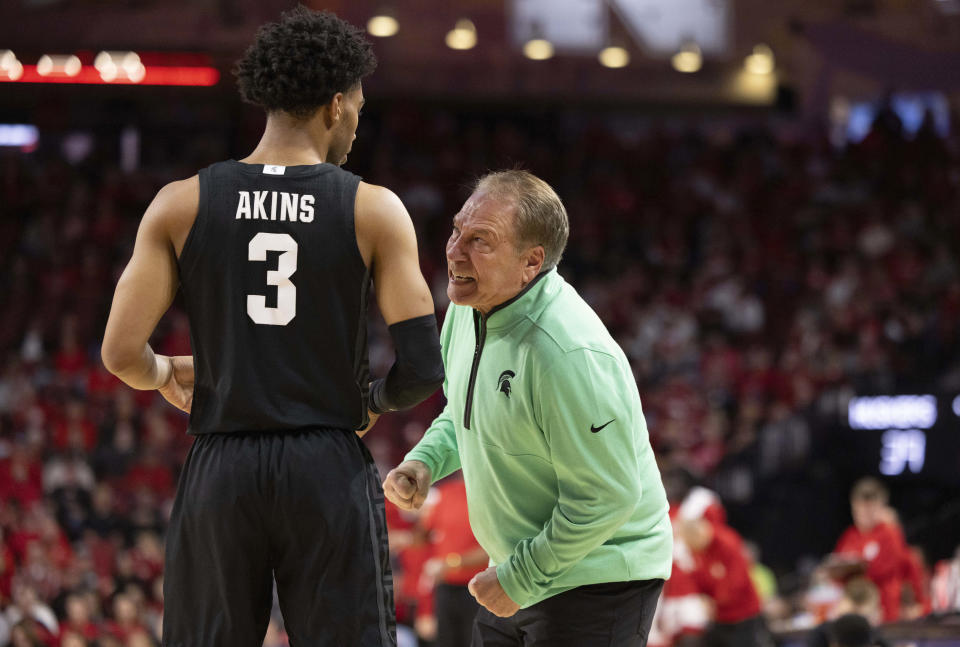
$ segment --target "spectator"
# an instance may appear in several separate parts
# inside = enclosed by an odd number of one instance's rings
[[[60,626],[52,609],[39,599],[35,590],[28,584],[21,582],[14,582],[13,604],[6,608],[5,613],[7,621],[14,625],[12,636],[16,639],[16,626],[23,625],[23,633],[25,637],[35,637],[41,640],[46,640],[57,635]]]
[[[932,596],[932,610],[939,612],[947,612],[960,611],[960,546],[955,551],[953,558],[942,560],[936,564],[931,584]]]
[[[888,504],[888,493],[882,483],[870,476],[857,481],[851,492],[850,502],[854,523],[840,536],[829,564],[832,570],[841,572],[845,568],[848,573],[863,572],[879,589],[884,621],[890,622],[899,619],[901,590],[903,581],[904,546],[902,536],[890,522],[889,514],[886,509]]]
[[[24,619],[14,624],[10,633],[10,643],[11,647],[47,647],[47,644],[43,637],[43,633],[37,623],[29,619]]]
[[[758,647],[767,645],[766,633],[760,614],[760,602],[750,575],[750,566],[747,560],[741,538],[731,528],[701,519],[679,519],[678,534],[692,552],[695,564],[694,575],[699,590],[709,597],[714,607],[713,620],[704,637],[704,644],[708,647]]]

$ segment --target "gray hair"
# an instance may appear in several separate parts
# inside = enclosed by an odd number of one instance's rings
[[[489,173],[479,178],[474,186],[474,192],[481,191],[487,192],[495,198],[512,202],[516,208],[515,218],[518,252],[528,246],[543,245],[545,255],[542,270],[550,270],[558,264],[566,246],[569,234],[569,221],[564,205],[552,187],[543,180],[524,170],[503,170]]]

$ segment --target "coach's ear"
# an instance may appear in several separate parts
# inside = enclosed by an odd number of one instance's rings
[[[524,261],[523,274],[523,285],[525,286],[533,280],[540,272],[545,259],[545,251],[543,245],[537,245],[527,250],[521,257]]]
[[[384,496],[402,510],[418,510],[424,503],[431,484],[431,473],[427,465],[420,461],[413,460],[404,462],[389,472],[383,484]]]

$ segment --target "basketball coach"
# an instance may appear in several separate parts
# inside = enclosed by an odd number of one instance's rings
[[[473,578],[468,587],[482,607],[474,624],[473,647],[644,646],[659,594],[671,568],[672,535],[666,498],[649,440],[636,384],[628,361],[599,318],[556,270],[569,234],[566,210],[551,186],[526,171],[511,170],[484,175],[454,220],[446,250],[450,304],[441,333],[447,405],[420,441],[384,481],[385,495],[402,509],[418,509],[432,483],[458,469],[463,469],[471,528],[493,564]]]

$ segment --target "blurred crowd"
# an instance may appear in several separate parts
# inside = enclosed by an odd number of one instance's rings
[[[784,122],[744,126],[728,121],[689,126],[557,108],[543,114],[457,111],[400,104],[365,113],[348,168],[399,193],[417,225],[423,267],[441,312],[446,308],[444,250],[452,216],[469,193],[469,180],[486,170],[521,164],[555,186],[571,214],[571,241],[559,270],[591,304],[623,347],[634,367],[653,444],[665,472],[683,468],[730,505],[752,501],[772,478],[802,479],[821,437],[808,412],[839,409],[851,393],[960,387],[960,139],[938,137],[929,121],[908,137],[893,112],[881,111],[867,139],[837,149],[821,127]],[[0,156],[0,645],[86,647],[157,645],[162,607],[162,537],[180,466],[190,446],[186,418],[152,393],[130,391],[103,370],[98,349],[115,282],[130,253],[139,218],[159,187],[231,153],[237,142],[211,142],[180,158],[121,172],[101,141],[88,157],[67,163],[55,146],[31,153],[9,150]],[[437,638],[438,606],[464,608],[459,590],[486,561],[451,513],[400,514],[391,511],[399,617],[426,641]],[[365,440],[384,469],[396,464],[442,406],[439,393],[411,412],[384,416]],[[190,354],[188,318],[176,303],[152,339],[158,353]],[[939,590],[924,589],[947,610],[959,605],[960,561],[938,564]],[[370,350],[372,373],[383,374],[393,360],[385,325],[373,318]],[[752,530],[731,517],[719,525],[732,546]],[[268,632],[268,647],[287,644],[279,617]],[[459,501],[454,489],[438,500]],[[758,594],[757,614],[770,598]],[[778,610],[781,619],[802,612]]]

